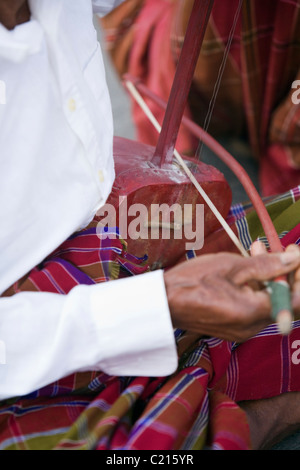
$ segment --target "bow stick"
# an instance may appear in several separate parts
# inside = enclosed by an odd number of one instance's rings
[[[205,31],[214,1],[210,0],[195,0],[186,35],[166,110],[164,121],[167,125],[160,126],[158,122],[129,77],[125,78],[126,87],[150,120],[159,133],[159,138],[154,157],[158,163],[163,155],[162,161],[172,163],[174,155],[183,171],[185,172],[217,218],[226,232],[235,244],[243,256],[249,257],[249,255],[225,220],[221,215],[187,166],[175,147],[181,121],[185,123],[190,121],[183,116],[197,60],[199,55]],[[257,212],[267,237],[272,251],[282,252],[283,248],[271,219],[263,203],[252,182],[245,171],[231,155],[206,132],[192,122],[193,131],[201,135],[201,140],[213,148],[216,153],[234,172],[244,187]],[[270,295],[272,307],[272,319],[277,322],[280,332],[285,335],[290,333],[293,319],[289,286],[286,277],[281,277],[264,284]],[[200,27],[197,37],[193,34]]]
[[[243,256],[249,257],[249,255],[235,234],[225,220],[219,211],[199,183],[177,150],[174,147],[174,155],[179,165],[186,174],[195,187],[205,201],[216,217],[226,232]],[[150,121],[159,133],[161,132],[162,128],[158,122],[140,94],[132,82],[133,81],[125,80],[125,84],[128,89],[134,98],[143,110]]]

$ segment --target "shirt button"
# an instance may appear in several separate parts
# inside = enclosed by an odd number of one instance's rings
[[[68,103],[68,107],[71,112],[74,112],[76,109],[76,101],[72,98],[70,99],[69,99]]]
[[[102,170],[99,170],[98,173],[99,180],[102,184],[104,181],[104,175]]]

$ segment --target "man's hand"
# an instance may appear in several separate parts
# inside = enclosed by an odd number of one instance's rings
[[[270,280],[284,274],[293,273],[296,279],[295,286],[300,288],[300,250],[294,244],[283,254],[254,253],[253,257],[248,259],[234,254],[224,253],[201,256],[195,259],[172,268],[164,274],[167,293],[171,315],[174,327],[228,340],[242,342],[256,334],[262,329],[272,322],[271,315],[271,307],[269,295],[262,287],[262,282]],[[294,306],[300,313],[300,303],[299,298],[295,292],[294,297]]]
[[[30,20],[30,11],[29,6],[27,0],[0,0],[0,21],[7,29],[12,30],[16,26],[20,24],[24,23]]]

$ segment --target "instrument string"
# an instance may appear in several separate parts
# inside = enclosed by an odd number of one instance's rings
[[[244,257],[250,257],[249,253],[245,249],[238,238],[224,218],[199,183],[179,153],[175,148],[174,151],[174,155],[178,163],[182,169],[186,174],[195,187],[209,207],[223,228],[231,239],[240,252]],[[139,105],[143,111],[159,134],[161,131],[161,127],[157,120],[153,114],[149,107],[132,82],[128,80],[125,80],[125,84],[127,88],[135,100]]]
[[[202,197],[232,241],[244,257],[249,257],[249,253],[243,246],[238,238],[216,207],[199,183],[191,171],[185,163],[178,151],[174,148],[174,156],[184,172],[185,172]],[[243,2],[243,0],[239,0],[238,6],[234,16],[233,24],[230,31],[229,37],[218,73],[217,80],[215,84],[213,93],[205,120],[204,130],[206,132],[209,126],[224,72],[237,24],[240,14]],[[156,129],[159,134],[162,129],[149,107],[132,82],[128,80],[125,80],[125,84],[131,95],[139,105],[152,124]],[[199,144],[195,157],[200,161],[203,145],[203,141],[201,138]]]
[[[225,68],[227,62],[233,39],[237,24],[241,11],[243,0],[239,0],[239,3],[234,17],[233,24],[231,28],[229,36],[218,72],[217,79],[215,83],[213,93],[211,98],[203,127],[203,131],[207,132],[210,124],[216,101],[219,91]],[[203,140],[200,140],[196,153],[196,159],[201,160],[203,148]]]
[[[291,305],[289,285],[286,276],[275,279],[275,282],[268,282],[265,286],[269,292],[271,300],[274,320],[277,320],[280,333],[285,335],[289,334],[292,328],[293,315]],[[187,175],[224,229],[240,252],[245,257],[251,256],[244,247],[227,222],[223,217],[205,192],[176,149],[174,149],[174,156],[182,169]],[[231,47],[239,16],[240,16],[243,0],[239,0],[238,7],[235,13],[233,23],[225,49],[210,103],[205,119],[203,131],[206,134],[210,124],[217,97],[221,84],[226,64]],[[252,201],[257,210],[260,219],[263,226],[269,229],[265,231],[270,236],[273,248],[277,251],[283,251],[279,238],[270,218],[267,212],[267,222],[262,219],[262,215],[266,214],[266,210],[259,196],[252,189],[253,184],[242,176],[246,187],[250,188],[253,197]],[[125,81],[126,86],[134,98],[141,107],[159,133],[161,132],[161,127],[155,118],[150,109],[137,90],[131,81]],[[203,148],[203,138],[199,138],[199,143],[195,157],[200,161]]]
[[[272,306],[272,318],[277,321],[279,331],[284,335],[288,335],[292,329],[293,316],[290,298],[290,294],[289,285],[285,276],[275,279],[275,282],[268,282],[264,283],[266,288],[270,295]],[[182,158],[177,150],[174,148],[174,155],[177,161],[180,165],[182,169],[187,175],[218,220],[223,228],[244,257],[249,257],[250,255],[233,231],[199,183]],[[143,110],[158,132],[161,132],[161,127],[148,106],[132,82],[125,79],[125,84],[131,94]],[[252,185],[247,178],[243,178],[245,187]],[[266,210],[262,204],[263,211],[258,210],[259,217]],[[253,196],[256,201],[255,190]],[[280,242],[277,236],[279,245]],[[273,225],[272,229],[275,230]]]

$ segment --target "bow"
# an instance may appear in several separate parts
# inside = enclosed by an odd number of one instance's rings
[[[198,177],[200,161],[192,160],[188,161],[180,156],[175,147],[181,121],[201,140],[197,154],[201,154],[202,143],[206,144],[229,166],[239,179],[244,187],[259,217],[268,240],[271,250],[275,252],[284,251],[271,219],[259,195],[246,172],[227,151],[210,136],[207,131],[224,69],[236,23],[242,4],[242,0],[239,1],[238,9],[235,15],[234,22],[221,66],[205,123],[204,129],[202,129],[187,118],[183,116],[201,47],[213,5],[214,0],[195,0],[169,99],[167,105],[139,83],[136,79],[128,76],[124,77],[125,83],[129,91],[142,108],[159,133],[158,142],[150,161],[157,171],[167,168],[172,171],[174,156],[181,172],[183,172],[200,195],[200,200],[205,202],[218,221],[244,256],[250,256],[226,222],[226,208],[221,205],[221,211],[217,208],[215,203],[207,192],[205,186],[207,182]],[[286,278],[280,278],[265,285],[270,294],[273,308],[273,318],[278,321],[280,331],[284,334],[288,334],[291,329],[292,316],[289,286]],[[166,109],[164,121],[161,127],[153,115],[140,94],[138,88]],[[210,231],[213,227],[210,221]]]

